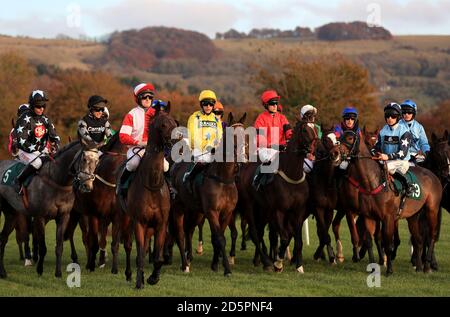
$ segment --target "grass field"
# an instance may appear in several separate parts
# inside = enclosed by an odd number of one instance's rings
[[[402,220],[400,225],[402,242],[400,246],[398,256],[394,264],[394,275],[387,278],[382,275],[380,288],[369,288],[366,283],[368,272],[366,274],[367,256],[361,263],[351,263],[351,245],[347,227],[342,225],[342,235],[346,262],[331,267],[327,262],[317,262],[311,259],[317,243],[314,220],[310,221],[311,245],[304,247],[305,271],[303,275],[296,273],[293,266],[285,268],[283,273],[264,273],[261,267],[253,267],[251,260],[253,255],[254,247],[249,240],[247,251],[237,251],[236,264],[232,270],[234,274],[229,278],[224,278],[222,268],[217,274],[209,270],[212,252],[209,237],[209,228],[205,225],[206,241],[204,245],[205,253],[201,256],[196,256],[192,264],[190,274],[184,274],[179,269],[180,264],[178,248],[174,250],[174,264],[163,268],[160,282],[155,286],[145,285],[144,289],[139,291],[134,289],[134,276],[132,283],[126,282],[124,276],[124,250],[120,250],[119,275],[110,274],[110,253],[108,244],[108,260],[106,268],[90,273],[85,270],[86,259],[80,237],[79,228],[76,232],[76,243],[81,265],[81,288],[69,288],[66,284],[66,279],[69,273],[64,272],[66,265],[70,263],[69,246],[66,242],[63,263],[63,279],[54,278],[54,263],[55,227],[54,222],[48,223],[46,240],[48,249],[43,277],[38,277],[34,267],[24,267],[19,257],[13,233],[6,248],[5,261],[8,278],[0,281],[0,296],[179,296],[183,297],[198,296],[228,296],[232,297],[247,296],[267,297],[280,296],[433,296],[450,296],[450,214],[444,211],[440,240],[435,248],[440,270],[431,274],[415,273],[409,262],[408,230],[406,221]],[[150,268],[146,263],[145,278],[149,276]],[[134,251],[131,268],[135,271]]]

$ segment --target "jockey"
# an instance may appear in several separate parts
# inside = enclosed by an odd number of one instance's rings
[[[258,116],[253,126],[257,129],[257,145],[259,157],[263,163],[269,162],[278,152],[278,151],[286,148],[287,141],[291,138],[293,132],[290,124],[285,116],[278,111],[280,102],[280,97],[275,90],[266,90],[261,96],[261,100],[262,104],[266,110]]]
[[[124,170],[117,187],[118,191],[122,189],[122,186],[129,177],[132,172],[136,170],[141,160],[145,153],[145,147],[147,143],[147,134],[143,132],[148,124],[148,119],[154,115],[155,110],[151,107],[155,92],[155,89],[153,85],[149,83],[141,83],[134,88],[134,98],[137,105],[131,110],[127,114],[124,118],[122,124],[119,134],[119,138],[121,143],[128,146],[126,167]]]
[[[220,121],[213,112],[213,109],[217,101],[216,94],[210,90],[204,90],[199,94],[199,99],[201,110],[194,113],[189,117],[188,122],[189,141],[195,163],[191,170],[186,173],[183,178],[183,182],[194,179],[197,174],[201,171],[204,164],[212,162],[213,158],[211,154],[211,151],[218,146],[223,134],[222,126]]]
[[[78,124],[78,135],[79,139],[84,141],[88,149],[98,148],[106,144],[108,140],[112,135],[111,131],[111,127],[105,112],[107,100],[100,96],[94,95],[89,98],[88,103],[88,114],[81,119]]]
[[[315,120],[317,113],[317,108],[311,105],[306,105],[301,108],[300,113],[301,120],[308,123],[313,125],[313,127],[317,134],[317,136],[320,140],[322,137],[322,133],[321,128],[316,122],[315,124]],[[312,171],[315,159],[315,157],[313,153],[308,153],[304,160],[304,170],[307,174],[308,173]]]
[[[410,151],[412,136],[407,126],[400,121],[402,114],[401,106],[396,103],[389,103],[384,109],[385,121],[387,123],[379,133],[377,142],[374,149],[376,151],[377,159],[383,161],[387,161],[387,167],[390,174],[396,176],[402,183],[407,196],[412,193],[414,189],[405,176],[409,168]]]
[[[411,156],[412,161],[419,163],[424,161],[430,150],[430,146],[424,129],[420,123],[415,120],[415,118],[417,111],[417,105],[411,100],[405,100],[401,105],[403,117],[402,121],[409,129],[412,135],[412,142],[410,150]]]
[[[13,144],[17,144],[16,136],[15,135],[15,128],[14,128],[10,130],[9,138],[8,151],[13,157],[17,156],[17,148],[13,148]],[[29,105],[27,104],[21,104],[18,109],[17,114],[17,119],[24,113],[30,111]]]
[[[222,103],[218,100],[217,100],[215,105],[213,111],[217,119],[221,122],[223,132],[226,128],[227,127],[227,123],[223,121],[224,111],[224,107]]]
[[[60,138],[56,133],[55,127],[51,121],[44,113],[48,99],[45,93],[40,90],[33,90],[29,97],[29,106],[30,110],[23,112],[17,121],[14,133],[16,143],[12,146],[18,148],[18,157],[20,161],[28,164],[17,178],[17,185],[16,189],[20,192],[21,185],[31,175],[42,167],[44,158],[42,154],[54,153],[58,150],[60,143]],[[47,145],[47,141],[50,141],[50,150]]]
[[[352,130],[354,132],[358,135],[361,136],[361,131],[359,127],[358,112],[354,107],[349,106],[345,108],[344,108],[342,112],[342,117],[343,121],[338,125],[335,126],[334,132],[336,136],[338,139],[342,136],[344,132],[348,130]]]

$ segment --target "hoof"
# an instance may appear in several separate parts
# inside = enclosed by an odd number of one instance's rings
[[[338,256],[337,259],[339,263],[343,263],[345,259],[343,256]]]
[[[185,273],[190,273],[190,267],[189,266],[185,266],[187,267],[183,270],[182,268],[182,272]]]
[[[215,263],[211,264],[211,269],[215,272],[219,271],[218,270],[218,264],[213,264]]]
[[[423,272],[426,274],[428,274],[432,273],[432,271],[431,267],[427,267],[429,268],[424,268]]]
[[[112,268],[111,271],[112,274],[118,274],[118,269],[116,268]]]
[[[60,272],[56,272],[55,275],[56,278],[62,278],[62,273]]]
[[[390,270],[391,271],[387,270],[385,276],[388,277],[392,275],[394,273],[392,272],[394,271]]]
[[[278,268],[274,266],[274,272],[279,273],[283,272],[283,267],[279,268]]]
[[[105,268],[106,264],[103,264],[98,267],[101,269]]]
[[[202,255],[203,253],[203,247],[201,242],[200,241],[197,247],[196,252],[198,255]]]
[[[232,276],[232,273],[230,272],[225,272],[224,275],[224,277],[228,278]]]
[[[301,266],[297,268],[296,271],[301,274],[304,274],[304,270],[303,266]]]
[[[234,257],[229,257],[228,260],[230,265],[234,265],[235,263],[235,257],[233,256]]]
[[[337,264],[336,258],[335,260],[334,258],[333,262],[329,263],[332,265],[330,266],[336,266]]]
[[[274,267],[271,265],[269,266],[264,266],[263,270],[266,272],[272,272],[274,271]]]
[[[29,267],[33,265],[32,261],[28,259],[26,259],[24,265],[25,267]]]
[[[282,272],[283,270],[283,260],[276,260],[274,263],[274,268],[275,272]]]
[[[155,277],[151,276],[147,279],[147,283],[151,285],[154,285],[158,283],[160,279],[159,277]]]

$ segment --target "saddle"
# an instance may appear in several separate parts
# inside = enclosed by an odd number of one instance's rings
[[[269,184],[273,182],[274,180],[275,174],[273,173],[263,173],[262,174],[261,169],[264,164],[264,163],[257,167],[253,180],[252,185],[256,190],[257,191],[259,190],[261,186],[264,186]]]
[[[17,182],[16,180],[17,178],[25,168],[26,166],[24,163],[20,162],[16,162],[11,166],[7,169],[6,169],[1,178],[0,183],[2,185],[6,186],[15,187]],[[35,174],[33,174],[26,178],[27,179],[23,182],[22,186],[27,187],[30,183]]]
[[[419,181],[417,177],[413,172],[408,170],[408,172],[403,176],[409,181],[407,182],[413,186],[415,190],[411,193],[405,197],[407,198],[415,200],[421,200],[422,198],[422,188]],[[396,195],[407,192],[406,188],[404,188],[402,181],[395,177],[390,175],[390,182],[393,187],[392,189],[396,192]]]

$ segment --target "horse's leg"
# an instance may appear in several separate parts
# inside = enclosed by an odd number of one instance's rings
[[[289,245],[290,239],[290,237],[287,231],[284,227],[285,220],[285,216],[281,211],[277,210],[275,212],[275,222],[276,230],[278,233],[280,237],[280,246],[278,250],[278,253],[274,262],[274,270],[277,272],[282,272],[283,270],[283,262],[286,250],[286,249]],[[296,251],[298,252],[298,248]]]
[[[114,274],[118,274],[118,255],[120,239],[120,212],[116,212],[114,215],[112,223],[112,239],[111,244],[112,264],[111,273]]]
[[[337,257],[338,261],[342,263],[344,260],[344,258],[342,244],[339,233],[340,225],[341,221],[345,215],[345,214],[346,213],[339,209],[336,214],[332,222],[332,227],[333,233],[335,237],[337,252]]]
[[[270,257],[274,260],[275,260],[278,254],[279,249],[278,244],[278,233],[276,229],[277,228],[275,228],[269,224],[269,257]],[[262,251],[266,253],[267,253],[267,249],[265,245],[264,238],[264,228],[265,226],[262,222],[259,227],[260,237],[259,236],[261,243],[262,241]]]
[[[385,245],[383,237],[384,227],[382,229],[382,224],[380,221],[376,221],[375,238],[375,245],[376,245],[379,258],[378,264],[386,266],[387,264],[387,257],[385,262],[385,260],[386,254],[384,248],[385,250]],[[391,253],[391,261],[392,259],[392,251]]]
[[[60,278],[62,277],[61,265],[63,249],[64,239],[64,234],[67,227],[68,221],[69,223],[70,214],[68,211],[67,213],[63,213],[59,216],[56,219],[57,228],[56,229],[56,247],[55,252],[56,256],[56,260],[55,277]]]
[[[225,216],[221,217],[220,216],[218,212],[219,230],[219,237],[218,241],[219,243],[218,247],[220,248],[219,250],[219,254],[222,254],[222,258],[224,270],[224,276],[230,276],[231,274],[231,269],[230,264],[234,264],[234,257],[233,259],[233,263],[230,262],[226,254],[226,244],[225,231],[228,226],[229,226],[233,216],[233,210],[229,210],[228,212],[225,212]],[[234,227],[236,234],[234,238],[234,242],[236,241],[237,237],[237,229]],[[233,221],[234,223],[234,218]]]
[[[45,240],[45,226],[46,222],[44,217],[35,217],[34,220],[34,224],[35,234],[38,245],[39,253],[39,257],[37,263],[37,272],[39,276],[41,276],[43,272],[43,265],[45,256],[47,252],[47,250]]]
[[[358,236],[360,237],[358,245],[359,249],[359,259],[361,260],[364,258],[367,251],[366,231],[365,222],[365,217],[361,215],[359,215],[357,219],[355,224]]]
[[[364,217],[365,224],[366,228],[366,235],[365,242],[369,257],[369,263],[375,263],[375,259],[373,251],[373,242],[376,229],[376,221],[367,217]]]
[[[88,233],[89,249],[88,268],[91,272],[95,271],[95,266],[96,256],[99,249],[98,239],[99,223],[99,219],[95,216],[91,215],[90,217],[89,215],[89,226]]]
[[[228,261],[227,256],[225,251],[226,241],[224,234],[224,232],[229,220],[229,214],[221,225],[218,211],[209,211],[207,214],[207,218],[209,222],[211,230],[211,237],[212,243],[214,247],[214,254],[212,263],[211,267],[215,272],[217,269],[220,254],[222,255],[222,259],[224,270],[224,275],[227,276],[231,275],[230,265]]]
[[[164,260],[164,265],[171,265],[173,261],[173,247],[175,243],[175,238],[171,232],[173,232],[173,229],[171,229],[167,231],[166,238],[164,244],[164,254],[163,252]]]
[[[230,221],[229,226],[231,234],[231,243],[230,256],[229,260],[231,265],[234,265],[235,261],[235,256],[236,256],[235,252],[236,248],[236,243],[238,236],[238,232],[236,227],[236,223],[234,215],[232,215]]]
[[[395,228],[395,221],[394,217],[392,217],[386,216],[383,222],[383,231],[384,235],[383,236],[385,251],[387,259],[386,276],[390,276],[393,272],[392,257],[393,243],[393,239]]]
[[[31,266],[32,264],[32,255],[30,247],[30,236],[32,229],[32,218],[31,216],[27,216],[26,219],[26,223],[25,242],[24,248],[25,254],[25,266]]]
[[[203,253],[203,227],[205,222],[205,218],[204,217],[200,223],[199,222],[198,229],[198,243],[197,247],[196,252],[198,255],[202,255]]]
[[[314,260],[325,259],[325,254],[324,256],[323,248],[327,245],[325,236],[326,232],[325,215],[324,217],[325,211],[325,209],[321,207],[317,206],[315,210],[316,226],[317,235],[319,239],[319,245],[315,252],[313,256]],[[334,259],[333,257],[333,261],[334,263]],[[330,260],[331,262],[331,257]]]
[[[153,253],[154,257],[153,264],[154,268],[152,273],[148,279],[147,278],[147,282],[151,285],[157,284],[160,279],[160,274],[161,268],[164,262],[164,245],[167,229],[167,222],[163,220],[163,222],[159,224],[155,230],[154,247],[154,251]]]
[[[186,273],[189,273],[190,270],[186,254],[186,247],[185,243],[186,241],[184,227],[184,214],[179,209],[174,209],[172,218],[173,222],[173,234],[175,238],[176,242],[178,246],[181,258],[181,270]]]
[[[136,288],[140,290],[143,286],[144,272],[143,273],[144,265],[144,256],[146,251],[144,249],[146,237],[146,225],[142,224],[137,220],[134,226],[135,230],[135,237],[137,253],[136,264],[137,268],[136,277]]]
[[[349,210],[345,214],[348,226],[350,231],[353,248],[353,254],[352,261],[355,262],[359,262],[360,260],[358,249],[359,241],[359,237],[353,215]]]
[[[416,272],[420,272],[423,270],[422,261],[422,257],[421,257],[423,245],[423,240],[420,231],[418,215],[417,214],[407,219],[410,232],[412,236],[411,242],[412,242],[414,248],[413,255],[415,262]]]
[[[241,246],[241,251],[245,251],[246,249],[246,240],[247,236],[246,233],[246,229],[247,223],[243,217],[241,217],[240,222],[241,231],[242,235]]]
[[[26,225],[26,219],[24,215],[17,212],[16,217],[16,223],[15,227],[16,231],[16,242],[18,246],[19,252],[19,258],[20,262],[25,260],[24,254],[23,245],[25,239]]]
[[[82,233],[82,237],[83,245],[84,245],[87,259],[89,259],[89,234],[88,230],[89,226],[89,217],[82,214],[78,222],[80,229]],[[87,264],[86,267],[87,269]]]
[[[303,274],[304,273],[303,262],[302,250],[303,246],[302,235],[302,230],[303,224],[306,218],[301,217],[293,224],[295,229],[294,238],[296,248],[296,271]],[[333,261],[334,263],[334,258]]]
[[[99,268],[104,268],[106,264],[106,258],[107,254],[106,250],[107,236],[109,222],[107,219],[103,218],[100,223],[100,234],[99,247],[100,251],[99,260],[99,265],[98,263]]]
[[[80,214],[73,210],[70,213],[69,219],[66,230],[64,236],[64,240],[69,240],[71,249],[71,257],[72,263],[78,263],[78,258],[74,242],[74,232],[76,229],[76,225],[77,227],[80,218]]]
[[[0,235],[0,278],[6,278],[7,276],[6,269],[5,271],[4,264],[4,252],[8,239],[9,236],[14,229],[15,227],[15,217],[12,215],[8,213],[4,213],[5,215],[5,223],[4,223],[2,231]]]
[[[325,241],[327,248],[328,255],[330,263],[335,264],[336,264],[336,255],[334,252],[331,242],[331,237],[329,233],[329,229],[332,221],[333,219],[333,209],[326,209],[325,212],[325,218],[324,216],[325,222],[325,233],[324,235]]]
[[[395,260],[397,253],[398,248],[401,242],[400,239],[398,224],[398,221],[395,222],[394,237],[394,248],[391,255],[392,261]]]
[[[427,251],[425,264],[424,269],[424,273],[430,273],[432,270],[431,265],[433,261],[434,253],[434,249],[437,238],[437,228],[439,219],[438,213],[442,212],[439,205],[433,207],[428,206],[427,205],[425,209],[427,218],[428,226],[428,233],[427,231],[428,237],[429,247]],[[434,263],[436,260],[434,257]],[[437,268],[437,262],[436,265]]]
[[[131,283],[131,274],[132,276],[131,267],[131,262],[132,240],[132,231],[131,222],[130,218],[126,215],[122,215],[121,224],[121,232],[123,239],[123,243],[126,255],[126,267],[125,272],[126,280]]]

